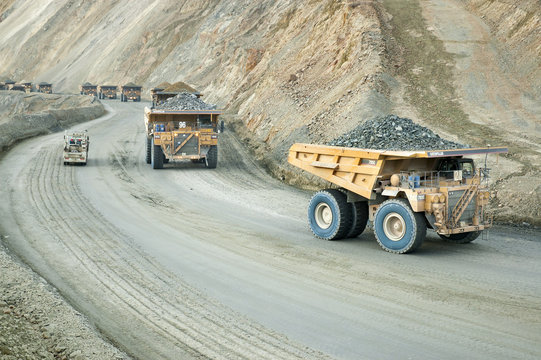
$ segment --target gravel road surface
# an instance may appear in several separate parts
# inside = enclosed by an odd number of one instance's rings
[[[167,164],[164,170],[153,170],[144,161],[143,103],[108,102],[110,115],[85,124],[91,140],[88,166],[62,166],[62,134],[46,135],[18,144],[0,162],[0,223],[7,246],[27,262],[118,347],[135,358],[289,359],[296,358],[385,359],[408,358],[469,359],[504,358],[537,359],[541,357],[541,232],[495,227],[487,237],[466,245],[448,244],[431,234],[418,252],[410,255],[393,255],[380,249],[371,231],[347,241],[327,242],[314,239],[307,227],[306,208],[311,194],[285,185],[271,178],[252,161],[232,134],[226,131],[220,139],[218,168],[213,171],[192,163]]]

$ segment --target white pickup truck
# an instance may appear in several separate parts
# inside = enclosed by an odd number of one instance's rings
[[[81,132],[74,132],[69,134],[65,131],[64,139],[63,160],[65,165],[72,163],[79,163],[86,166],[87,161],[89,145],[89,138],[86,130]]]

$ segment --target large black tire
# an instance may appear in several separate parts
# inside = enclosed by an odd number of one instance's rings
[[[350,203],[351,211],[351,226],[346,238],[352,238],[356,237],[362,233],[365,229],[368,221],[369,213],[368,203],[365,201]]]
[[[402,254],[412,252],[420,247],[426,236],[427,227],[424,217],[422,213],[413,212],[407,200],[397,198],[388,200],[382,203],[375,214],[374,221],[374,231],[378,242],[383,249],[389,252]]]
[[[218,157],[218,149],[216,145],[211,145],[213,146],[210,146],[209,150],[205,158],[205,166],[210,169],[213,169],[217,167]]]
[[[152,152],[151,161],[151,165],[153,169],[162,169],[163,167],[163,152],[161,146],[155,145],[154,144],[154,138],[152,138],[152,148],[151,146]]]
[[[148,137],[146,140],[146,157],[145,159],[147,164],[151,164],[152,148],[151,150],[152,144],[152,138]]]
[[[351,228],[351,205],[347,203],[347,198],[345,194],[338,190],[334,189],[326,189],[315,193],[310,202],[308,208],[308,219],[310,228],[316,237],[326,240],[338,240],[343,238],[347,235]]]
[[[464,244],[469,243],[473,241],[478,238],[481,233],[481,231],[478,231],[474,232],[460,233],[456,234],[444,235],[438,234],[443,240],[449,242],[457,244]]]

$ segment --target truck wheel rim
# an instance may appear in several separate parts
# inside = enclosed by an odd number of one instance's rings
[[[333,220],[333,216],[331,208],[325,203],[321,203],[316,206],[315,213],[315,219],[317,224],[320,228],[325,229],[329,228],[331,225]]]
[[[386,215],[383,221],[383,229],[386,237],[392,241],[400,241],[404,237],[406,230],[406,225],[404,219],[397,213],[393,212]]]

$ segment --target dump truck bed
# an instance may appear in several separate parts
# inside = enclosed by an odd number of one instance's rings
[[[347,189],[368,199],[372,199],[375,195],[372,191],[377,180],[382,178],[389,177],[405,168],[417,167],[421,170],[430,170],[431,165],[439,158],[452,157],[462,157],[466,155],[497,153],[508,153],[507,147],[499,147],[473,148],[445,150],[396,151],[365,149],[296,143],[290,147],[288,159],[289,163],[339,186]],[[434,159],[432,162],[425,159]],[[409,163],[405,167],[405,162]]]

